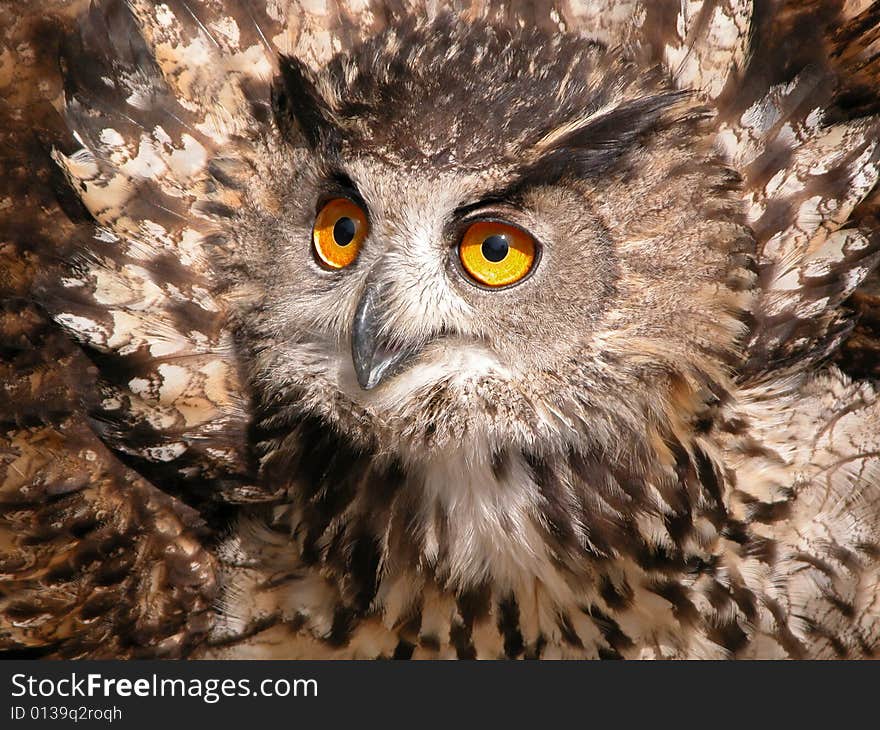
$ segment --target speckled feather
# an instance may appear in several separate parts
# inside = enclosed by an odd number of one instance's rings
[[[862,0],[649,2],[457,3],[449,16],[409,2],[340,4],[250,0],[53,2],[0,2],[0,422],[0,648],[25,656],[753,658],[874,657],[880,646],[880,408],[876,393],[876,288],[869,277],[879,261],[877,53],[880,7]],[[296,356],[283,360],[278,321],[291,311],[266,297],[279,289],[266,277],[284,258],[250,234],[286,220],[290,183],[309,166],[303,144],[279,128],[271,98],[283,57],[294,57],[312,76],[340,137],[317,167],[371,153],[391,170],[422,169],[501,182],[538,164],[551,186],[581,165],[584,189],[620,239],[618,287],[640,301],[617,315],[626,333],[609,326],[576,373],[593,391],[569,393],[574,374],[542,372],[525,397],[510,398],[501,380],[475,380],[468,392],[476,408],[460,409],[444,373],[390,419],[352,398],[323,369],[306,331]],[[432,98],[434,119],[399,112],[437,78],[479,98],[481,86],[458,72],[482,63],[479,79],[519,78],[520,86],[484,86],[518,93],[502,125],[461,114],[460,96]],[[624,170],[591,177],[605,158],[580,152],[581,138],[602,139],[601,114],[619,113],[607,145],[623,147],[628,104],[653,116],[629,137]],[[675,224],[689,232],[669,241],[669,179],[704,186]],[[675,315],[675,334],[643,324],[642,298]],[[603,203],[625,179],[639,210]],[[534,47],[539,70],[505,46]],[[533,118],[515,115],[527,99]]]

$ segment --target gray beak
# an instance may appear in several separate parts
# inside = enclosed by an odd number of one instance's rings
[[[355,312],[352,330],[351,345],[353,363],[359,384],[365,390],[372,389],[381,383],[383,379],[393,374],[411,353],[406,350],[390,348],[380,340],[379,332],[382,324],[380,295],[379,286],[369,281]]]

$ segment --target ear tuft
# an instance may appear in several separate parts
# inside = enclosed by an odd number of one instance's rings
[[[708,113],[705,107],[694,105],[692,92],[679,90],[670,90],[619,102],[609,108],[605,107],[564,124],[542,137],[532,148],[533,161],[523,174],[533,179],[540,179],[550,183],[567,173],[579,175],[595,174],[607,168],[637,146],[645,137],[676,124],[705,118]]]
[[[312,70],[297,58],[282,55],[279,62],[280,72],[272,87],[272,105],[276,122],[283,133],[302,136],[310,147],[314,148],[324,139],[330,137],[335,128],[334,115],[330,104],[318,89],[318,83]]]

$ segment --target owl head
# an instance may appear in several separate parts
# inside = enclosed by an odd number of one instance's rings
[[[312,416],[357,442],[407,458],[456,445],[489,454],[512,447],[535,453],[590,447],[619,455],[621,442],[635,443],[671,426],[667,420],[696,418],[717,399],[736,360],[751,279],[748,267],[754,243],[741,215],[737,177],[714,151],[712,125],[698,99],[676,89],[663,69],[578,37],[440,18],[391,28],[315,72],[293,57],[282,57],[272,96],[273,124],[236,226],[225,277],[236,302],[235,327],[257,403],[274,425]]]

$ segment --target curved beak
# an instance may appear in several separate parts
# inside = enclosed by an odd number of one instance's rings
[[[358,381],[362,389],[369,390],[380,384],[383,380],[398,370],[398,366],[412,353],[408,350],[391,348],[380,338],[380,331],[383,321],[379,286],[372,282],[368,282],[356,310],[352,327],[351,344],[352,359]]]

